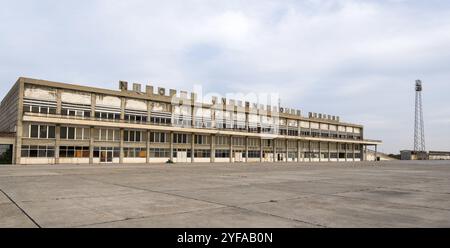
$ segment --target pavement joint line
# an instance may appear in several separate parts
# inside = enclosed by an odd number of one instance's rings
[[[146,219],[149,218],[161,216],[176,215],[182,214],[193,213],[208,210],[213,210],[231,208],[227,206],[221,206],[219,207],[214,207],[202,209],[198,209],[189,211],[185,211],[173,213],[167,213],[150,215],[135,217],[128,217],[118,220],[108,221],[95,223],[87,224],[72,226],[69,228],[74,228],[87,227],[95,225],[113,223],[122,222],[132,220]]]
[[[304,223],[311,225],[314,225],[320,227],[326,227],[326,226],[319,224],[312,223],[296,219],[291,218],[287,218],[285,217],[272,214],[253,210],[244,208],[238,206],[223,204],[224,203],[219,203],[207,200],[198,199],[191,197],[184,196],[171,193],[157,191],[153,190],[145,189],[137,187],[124,185],[113,183],[103,182],[98,180],[94,180],[92,181],[97,181],[103,183],[119,186],[143,190],[150,192],[164,194],[187,199],[204,202],[216,205],[244,210],[257,213],[279,218]],[[89,179],[82,178],[82,179],[89,180]]]
[[[16,203],[7,193],[2,190],[4,189],[0,189],[0,190],[14,205],[30,220],[39,228],[41,228],[41,227],[31,216]]]

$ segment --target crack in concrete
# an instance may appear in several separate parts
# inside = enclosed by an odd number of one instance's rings
[[[41,228],[41,227],[30,215],[15,202],[8,194],[1,189],[0,188],[0,192],[1,192],[16,206],[29,220],[39,228]]]

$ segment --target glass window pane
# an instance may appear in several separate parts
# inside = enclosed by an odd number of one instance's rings
[[[48,138],[53,139],[55,138],[55,126],[49,126],[48,134]]]
[[[40,133],[39,137],[42,139],[46,139],[47,137],[47,126],[40,126]]]
[[[29,137],[34,138],[38,138],[39,136],[39,126],[37,125],[31,125],[31,136]]]
[[[76,139],[78,140],[82,140],[83,138],[83,128],[76,128]]]
[[[114,138],[113,136],[114,134],[113,130],[108,130],[108,141],[113,141],[113,137]]]
[[[68,130],[68,139],[72,139],[71,140],[75,139],[75,128],[73,127],[69,127]]]

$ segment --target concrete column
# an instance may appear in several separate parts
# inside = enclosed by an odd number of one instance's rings
[[[58,89],[56,91],[56,102],[57,100],[56,113],[57,115],[61,115],[62,105],[61,91],[62,90]]]
[[[169,134],[169,139],[170,149],[169,147],[170,153],[170,160],[173,161],[174,157],[173,159],[174,142],[173,143],[174,138],[174,134],[175,133],[171,132]],[[191,157],[193,158],[194,156],[193,151],[191,151]]]
[[[328,142],[328,162],[332,161],[331,160],[331,142]]]
[[[150,137],[151,133],[150,130],[147,130],[146,134],[147,132],[146,138],[147,136],[146,145],[146,163],[149,164],[150,162]]]
[[[363,153],[362,152],[363,161],[367,161],[368,160],[367,157],[367,145],[363,145],[363,146],[364,151],[362,151]]]
[[[322,160],[321,155],[322,157],[322,152],[321,147],[322,149],[321,144],[321,143],[319,140],[318,144],[319,148],[319,162],[323,161]]]
[[[263,140],[261,137],[260,142],[260,162],[263,162]]]
[[[120,152],[119,163],[123,164],[124,162],[124,130],[122,127],[120,130],[120,144],[119,149],[120,147]]]
[[[121,120],[124,120],[125,118],[125,111],[126,103],[126,99],[122,97],[121,100]]]
[[[89,164],[93,164],[94,162],[93,163],[94,149],[94,127],[90,127],[90,141],[89,158]]]
[[[211,135],[211,142],[210,146],[211,152],[211,163],[214,163],[215,161],[215,135]]]
[[[230,163],[234,162],[233,161],[233,144],[232,140],[233,142],[233,138],[234,137],[230,136],[229,144],[230,150],[230,156],[229,154],[230,158]]]
[[[55,164],[59,164],[59,158],[60,142],[60,126],[58,123],[55,128]]]
[[[193,155],[195,150],[195,134],[192,134],[191,137],[191,154]],[[194,156],[191,156],[191,163],[194,163],[195,162],[195,158]]]
[[[312,142],[310,141],[308,142],[309,150],[309,162],[312,162],[312,148],[311,150],[312,146],[311,147]]]
[[[96,95],[97,94],[93,93],[91,95],[91,118],[95,118],[96,101]]]
[[[376,144],[375,147],[375,161],[379,161],[377,160],[378,154],[378,149]]]
[[[301,160],[301,142],[299,139],[297,142],[297,162],[300,162]]]
[[[248,158],[249,154],[249,143],[248,145],[249,141],[249,137],[245,137],[245,157],[246,155],[245,160],[246,164],[247,163],[249,162]]]
[[[151,117],[152,103],[151,101],[147,101],[147,122],[150,122]]]
[[[345,154],[345,160],[347,163],[348,158],[347,160],[348,149],[348,145],[349,144],[345,143],[345,152],[344,150]]]
[[[285,154],[286,158],[285,157],[286,161],[285,161],[287,164],[289,157],[289,143],[288,145],[289,141],[287,138],[285,141],[286,155]]]
[[[277,151],[276,146],[277,144],[276,139],[273,139],[273,161],[271,162],[277,162]]]
[[[337,147],[337,159],[339,163],[340,161],[340,145],[342,145],[338,142],[336,143]]]

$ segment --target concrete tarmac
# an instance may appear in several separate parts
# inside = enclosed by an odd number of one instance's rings
[[[450,227],[450,161],[396,161],[395,162],[317,163],[186,164],[161,165],[94,165],[0,166],[0,227],[185,227],[286,227],[290,228],[355,227]]]

